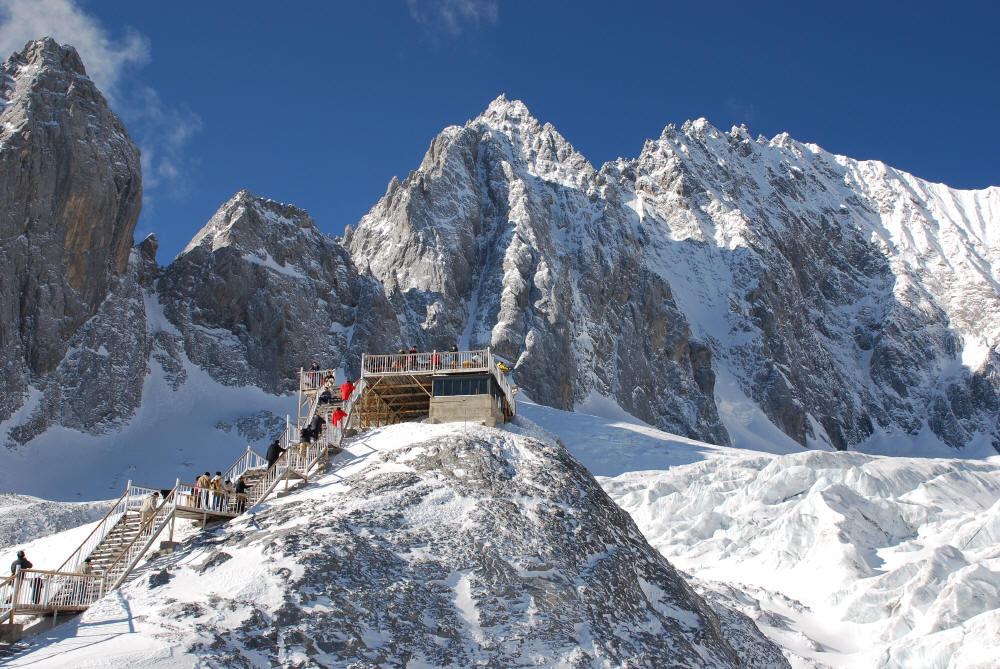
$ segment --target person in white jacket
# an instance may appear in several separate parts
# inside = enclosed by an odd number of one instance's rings
[[[153,492],[145,497],[140,508],[141,517],[141,521],[144,526],[155,514],[159,496],[159,492]]]

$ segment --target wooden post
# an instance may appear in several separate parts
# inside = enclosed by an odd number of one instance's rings
[[[19,571],[15,579],[15,585],[11,602],[11,617],[10,621],[13,625],[14,617],[14,612],[16,609],[19,597],[21,586],[24,580],[23,572]]]
[[[175,485],[173,499],[173,503],[175,511],[172,515],[170,528],[169,537],[168,541],[173,542],[174,531],[174,527],[176,519],[177,493],[179,486],[179,476],[175,481]]]

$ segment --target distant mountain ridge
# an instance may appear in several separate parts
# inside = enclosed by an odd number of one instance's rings
[[[294,389],[293,370],[313,359],[356,375],[361,353],[392,351],[405,343],[425,349],[490,346],[515,363],[514,378],[528,398],[560,408],[591,407],[607,401],[667,431],[713,443],[732,444],[753,412],[800,444],[847,448],[883,434],[928,434],[950,446],[997,444],[1000,232],[1000,188],[964,192],[926,182],[878,163],[840,157],[782,135],[752,140],[744,127],[722,133],[703,119],[667,128],[638,155],[595,168],[550,125],[538,122],[523,103],[500,97],[466,126],[449,126],[433,141],[419,168],[401,182],[393,177],[384,197],[340,241],[321,232],[305,211],[242,191],[229,200],[168,267],[155,263],[156,239],[147,239],[129,254],[111,242],[112,261],[87,263],[86,310],[68,306],[56,316],[43,366],[4,329],[6,388],[0,400],[2,431],[7,445],[25,444],[54,424],[95,433],[112,433],[142,405],[143,379],[156,364],[179,392],[185,382],[185,366],[194,363],[224,385],[254,385],[274,394]],[[66,231],[59,203],[78,191],[102,187],[112,203],[95,222],[109,227],[98,239],[132,238],[136,191],[141,188],[136,151],[135,169],[118,179],[71,180],[37,199],[31,224]],[[4,64],[6,99],[53,76],[71,49],[41,39]],[[32,265],[4,256],[3,276],[53,287],[78,276],[73,264],[63,279],[53,274],[66,232],[32,239]],[[112,152],[133,146],[114,114],[102,112],[100,131],[116,138]],[[5,249],[18,244],[15,218],[3,220]],[[54,139],[40,132],[23,140],[39,154]],[[43,310],[15,317],[21,332],[29,332]],[[0,142],[0,167],[17,156],[5,135]],[[2,115],[43,113],[10,102]],[[58,114],[61,97],[49,100],[44,114]]]

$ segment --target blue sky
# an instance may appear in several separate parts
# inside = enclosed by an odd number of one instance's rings
[[[433,137],[444,127],[474,118],[500,93],[523,100],[542,122],[550,122],[596,166],[620,156],[632,157],[667,124],[704,116],[721,130],[745,122],[753,135],[784,132],[852,157],[878,159],[923,178],[969,189],[1000,184],[1000,123],[1000,51],[995,46],[1000,7],[997,3],[803,3],[545,2],[473,0],[354,2],[136,2],[132,0],[0,0],[0,47],[6,55],[42,33],[75,46],[144,152],[145,205],[135,239],[155,231],[161,243],[160,263],[167,264],[223,202],[241,188],[308,209],[322,230],[338,235],[377,202],[391,178],[416,168]]]

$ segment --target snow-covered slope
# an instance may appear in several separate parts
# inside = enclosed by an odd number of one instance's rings
[[[105,515],[112,505],[112,501],[80,502],[60,503],[23,495],[7,494],[0,494],[0,551],[9,549],[37,538],[57,533],[99,520]],[[0,574],[9,562],[0,557]]]
[[[522,412],[558,435],[576,457],[597,474],[603,487],[635,520],[649,541],[689,576],[696,590],[750,615],[767,635],[787,649],[795,666],[945,669],[994,666],[1000,651],[1000,497],[1000,455],[981,461],[891,457],[820,451],[765,453],[697,444],[635,423],[565,413],[529,404]]]
[[[614,505],[592,477],[558,443],[529,436],[540,432],[528,424],[506,431],[456,424],[435,426],[407,424],[365,433],[334,461],[334,470],[303,490],[272,501],[256,513],[189,541],[178,555],[149,564],[118,594],[105,598],[44,645],[37,641],[8,666],[144,667],[347,666],[782,667],[788,664],[747,618],[722,606],[710,606],[648,545],[627,515]]]
[[[497,648],[573,654],[550,638],[489,624],[500,605],[514,621],[545,619],[554,586],[590,577],[574,558],[585,544],[635,537],[588,491],[584,505],[601,523],[575,515],[581,498],[570,490],[588,478],[558,451],[555,434],[634,520],[647,540],[681,570],[689,585],[710,603],[723,624],[735,610],[751,618],[796,667],[963,669],[991,667],[1000,650],[996,627],[1000,620],[1000,456],[981,461],[891,457],[774,447],[773,452],[749,451],[696,442],[621,418],[601,418],[522,403],[522,417],[507,433],[462,425],[409,425],[370,433],[354,441],[333,472],[313,486],[269,503],[265,510],[187,545],[179,558],[155,561],[117,598],[110,598],[49,640],[33,639],[21,662],[59,663],[69,657],[81,666],[105,666],[126,661],[191,663],[177,648],[191,648],[202,660],[216,652],[231,663],[244,656],[259,664],[276,653],[289,665],[311,652],[326,659],[343,648],[335,632],[320,642],[308,619],[328,621],[349,610],[352,623],[331,625],[374,648],[394,634],[411,641],[432,638],[448,657],[479,657],[492,637]],[[76,529],[59,545],[59,534],[25,545],[35,563],[57,562],[83,535]],[[590,622],[589,636],[572,636],[582,648],[608,638]],[[429,620],[451,619],[454,636],[428,631]],[[379,604],[365,590],[371,582],[386,589]],[[402,585],[432,573],[431,586]],[[260,625],[258,641],[239,629]],[[426,614],[432,598],[442,617]],[[539,501],[556,490],[559,503]],[[398,611],[422,611],[406,620]],[[630,591],[619,580],[612,589]]]

